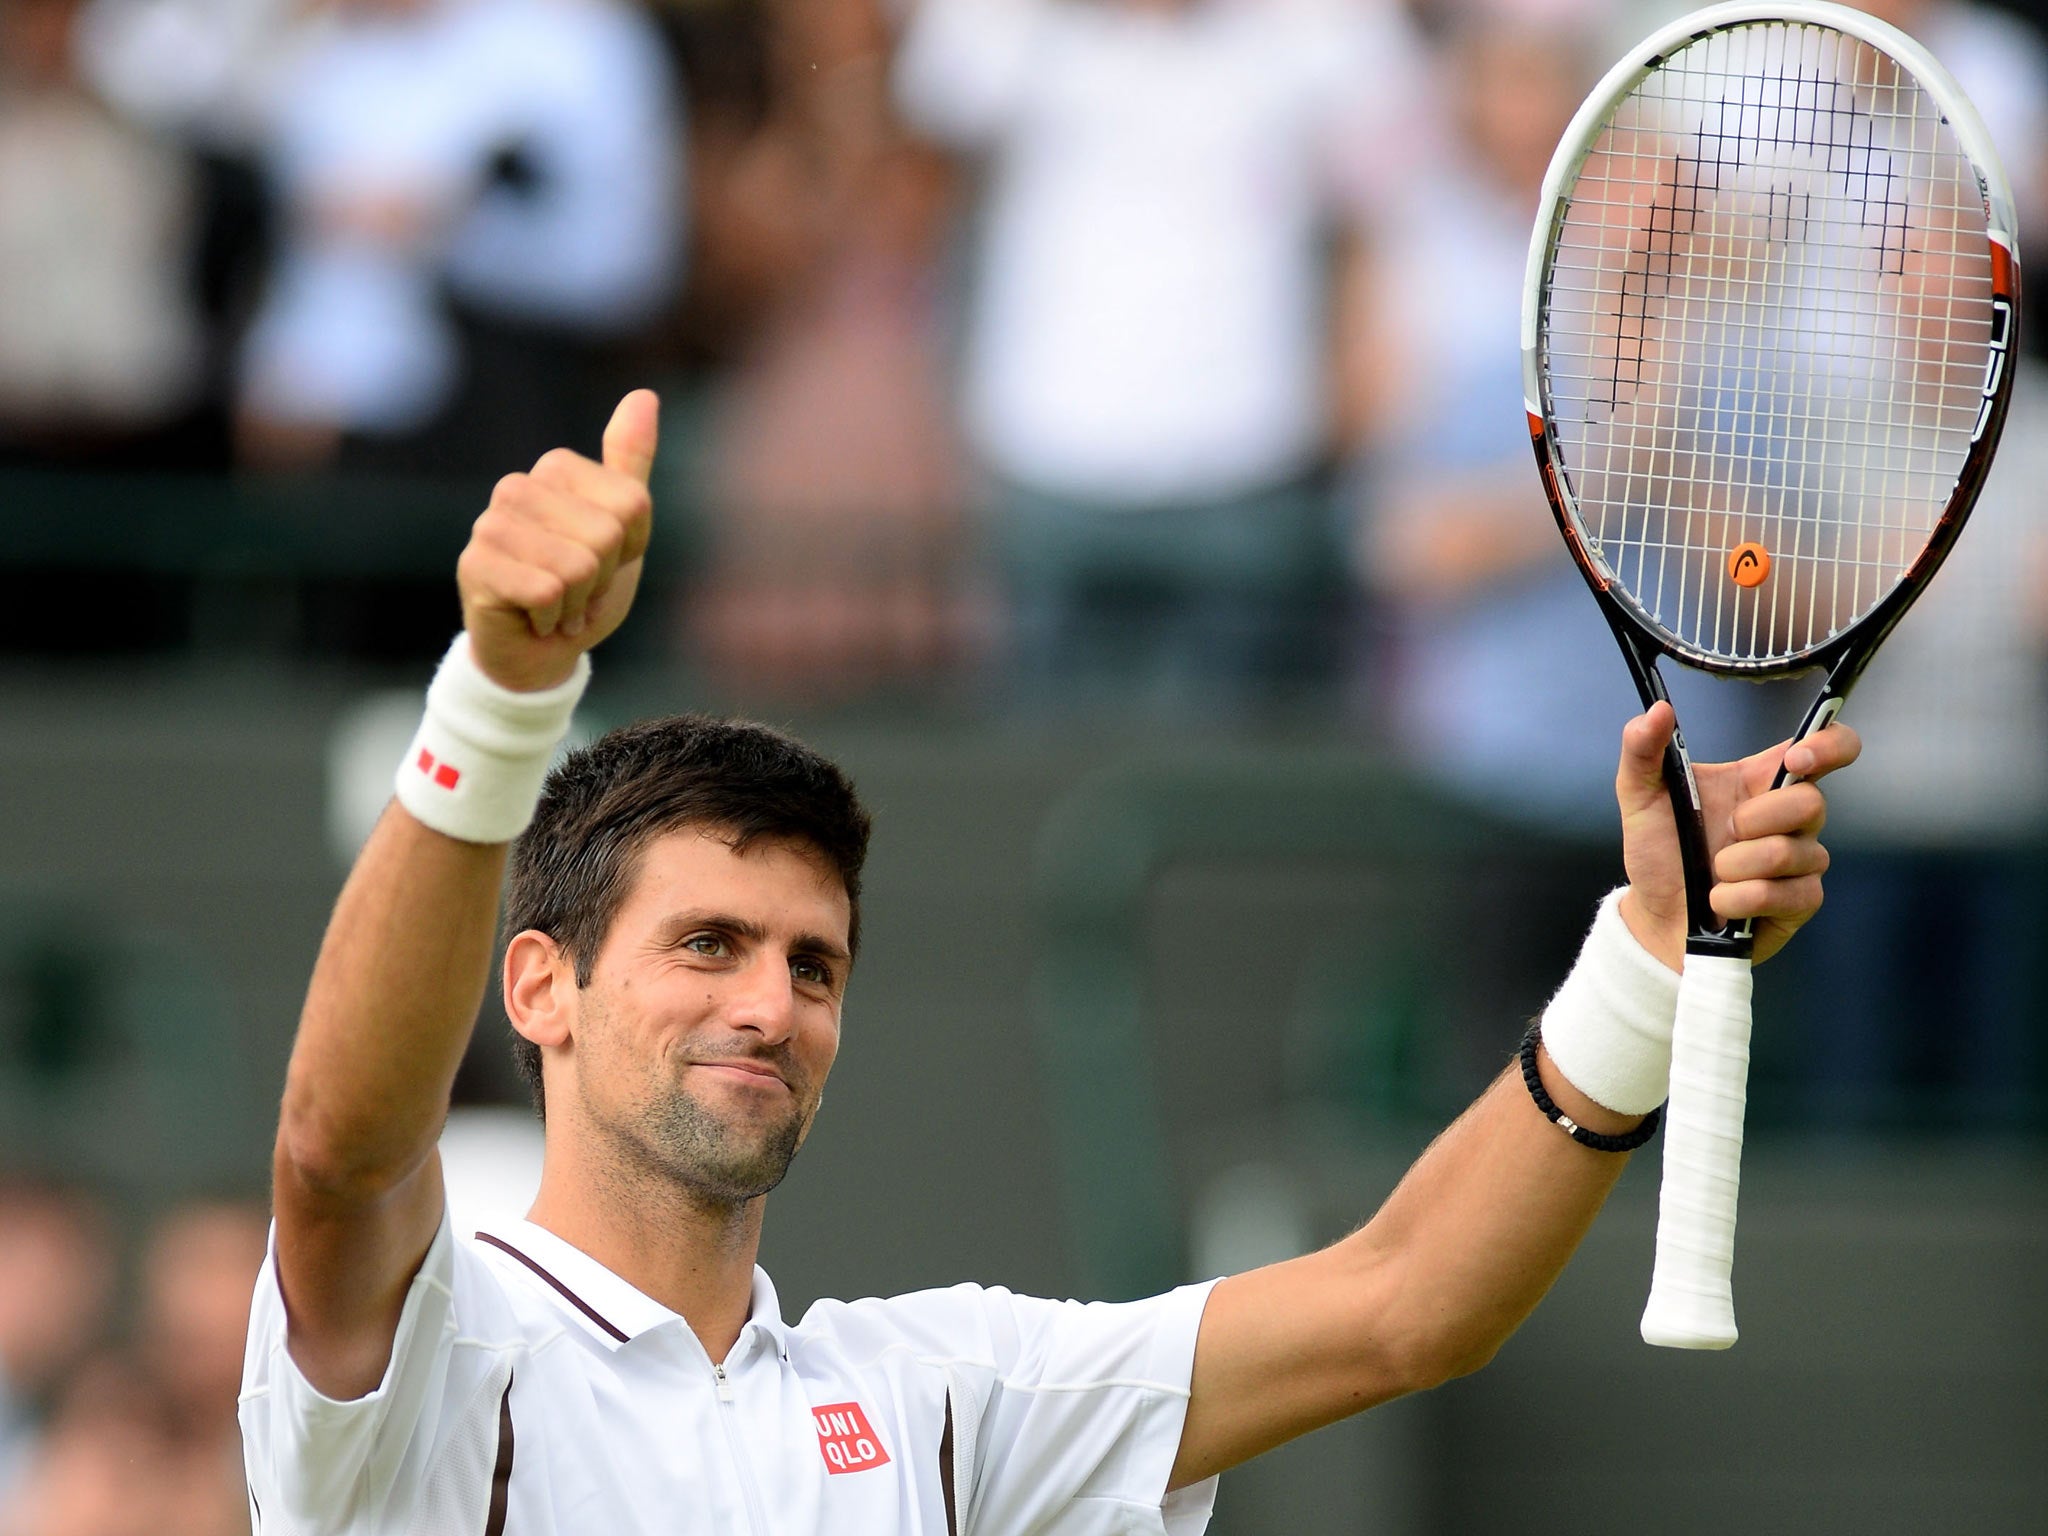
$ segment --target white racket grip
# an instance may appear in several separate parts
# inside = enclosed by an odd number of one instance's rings
[[[1748,958],[1687,955],[1680,982],[1674,1028],[1670,1097],[1666,1111],[1663,1173],[1651,1292],[1641,1323],[1642,1337],[1653,1346],[1694,1349],[1725,1349],[1737,1340],[1731,1282],[1751,1028],[1752,966]]]

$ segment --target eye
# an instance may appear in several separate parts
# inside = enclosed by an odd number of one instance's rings
[[[800,982],[826,987],[832,986],[833,973],[830,967],[822,961],[812,957],[798,956],[791,959],[790,967],[792,976]]]
[[[732,952],[724,936],[711,932],[693,933],[683,940],[680,947],[701,955],[714,958],[728,958]]]

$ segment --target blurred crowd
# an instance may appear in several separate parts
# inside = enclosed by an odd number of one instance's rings
[[[184,1204],[157,1218],[134,1253],[124,1253],[109,1212],[90,1194],[60,1185],[0,1179],[0,1532],[7,1536],[235,1536],[250,1529],[236,1411],[251,1293],[265,1247],[266,1214],[258,1207],[224,1199]]]
[[[666,631],[678,654],[747,709],[941,688],[1028,713],[1130,705],[1242,715],[1303,697],[1330,706],[1450,790],[1554,830],[1606,825],[1614,737],[1635,696],[1552,526],[1529,460],[1517,335],[1527,237],[1549,151],[1587,88],[1620,48],[1681,7],[1648,0],[0,0],[0,471],[314,478],[495,476],[564,441],[588,447],[622,386],[658,382],[669,407],[663,471],[691,553]],[[1857,699],[1873,751],[1837,798],[1846,824],[1882,828],[1893,861],[1837,888],[1876,937],[1816,956],[1811,986],[1887,1026],[1816,1043],[1815,1072],[1851,1114],[1917,1051],[1956,1084],[2035,1082],[2018,1026],[2040,884],[2021,856],[2048,823],[2037,745],[2048,728],[2048,399],[2023,385],[1998,471],[1961,551]],[[0,1536],[242,1530],[232,1405],[261,1215],[227,1203],[177,1210],[151,1232],[127,1289],[106,1216],[67,1191],[0,1187]],[[1944,59],[1982,109],[2010,167],[2035,250],[2048,224],[2048,54],[2029,19],[1964,0],[1870,0]],[[1738,693],[1680,693],[1691,737],[1708,752],[1755,741],[1770,707]],[[1966,1026],[1930,1048],[1916,1022],[1958,944],[1980,953]],[[1940,946],[1892,942],[1938,911],[1953,930]]]
[[[1600,638],[1558,555],[1522,443],[1516,319],[1527,228],[1549,149],[1590,80],[1665,0],[0,0],[0,468],[441,480],[496,476],[558,442],[590,443],[621,386],[651,379],[668,393],[672,542],[690,554],[663,640],[737,701],[827,700],[938,686],[1022,709],[1141,703],[1241,712],[1303,695],[1347,698],[1356,716],[1479,791],[1540,815],[1571,814],[1626,696],[1617,668],[1557,669],[1546,658]],[[2048,63],[2027,21],[1962,0],[1872,0],[1951,64],[1989,117],[2030,209],[2048,158]]]
[[[734,700],[818,700],[945,684],[1017,708],[1106,700],[1241,711],[1302,694],[1332,697],[1468,787],[1541,816],[1572,814],[1627,696],[1617,668],[1559,669],[1548,658],[1601,640],[1550,533],[1522,441],[1516,319],[1527,230],[1550,146],[1600,67],[1672,6],[1665,0],[0,0],[0,466],[313,476],[494,477],[558,442],[588,443],[624,383],[657,381],[671,401],[667,468],[688,568],[667,635]],[[1871,0],[1949,62],[2003,143],[2027,210],[2047,203],[2048,62],[2028,21],[1963,0]]]

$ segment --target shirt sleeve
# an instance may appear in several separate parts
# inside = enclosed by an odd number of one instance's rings
[[[277,1278],[275,1232],[254,1295],[239,1411],[250,1492],[263,1529],[299,1533],[351,1533],[400,1528],[383,1523],[422,1481],[433,1450],[432,1441],[447,1388],[455,1338],[455,1245],[451,1227],[445,1211],[441,1225],[407,1293],[384,1378],[372,1392],[347,1402],[325,1396],[305,1378],[287,1350],[285,1307]]]
[[[1216,1479],[1165,1494],[1187,1412],[1196,1336],[1212,1285],[1202,1284],[1131,1303],[1051,1302],[991,1290],[983,1293],[996,1371],[974,1431],[973,1482],[963,1529],[967,1536],[998,1536],[1045,1531],[1068,1536],[1200,1536],[1214,1507]]]

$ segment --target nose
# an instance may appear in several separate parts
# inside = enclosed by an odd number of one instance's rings
[[[729,996],[726,1017],[732,1028],[757,1033],[765,1044],[779,1045],[790,1037],[796,1024],[797,998],[787,957],[764,952],[750,962],[735,979],[735,987]]]

